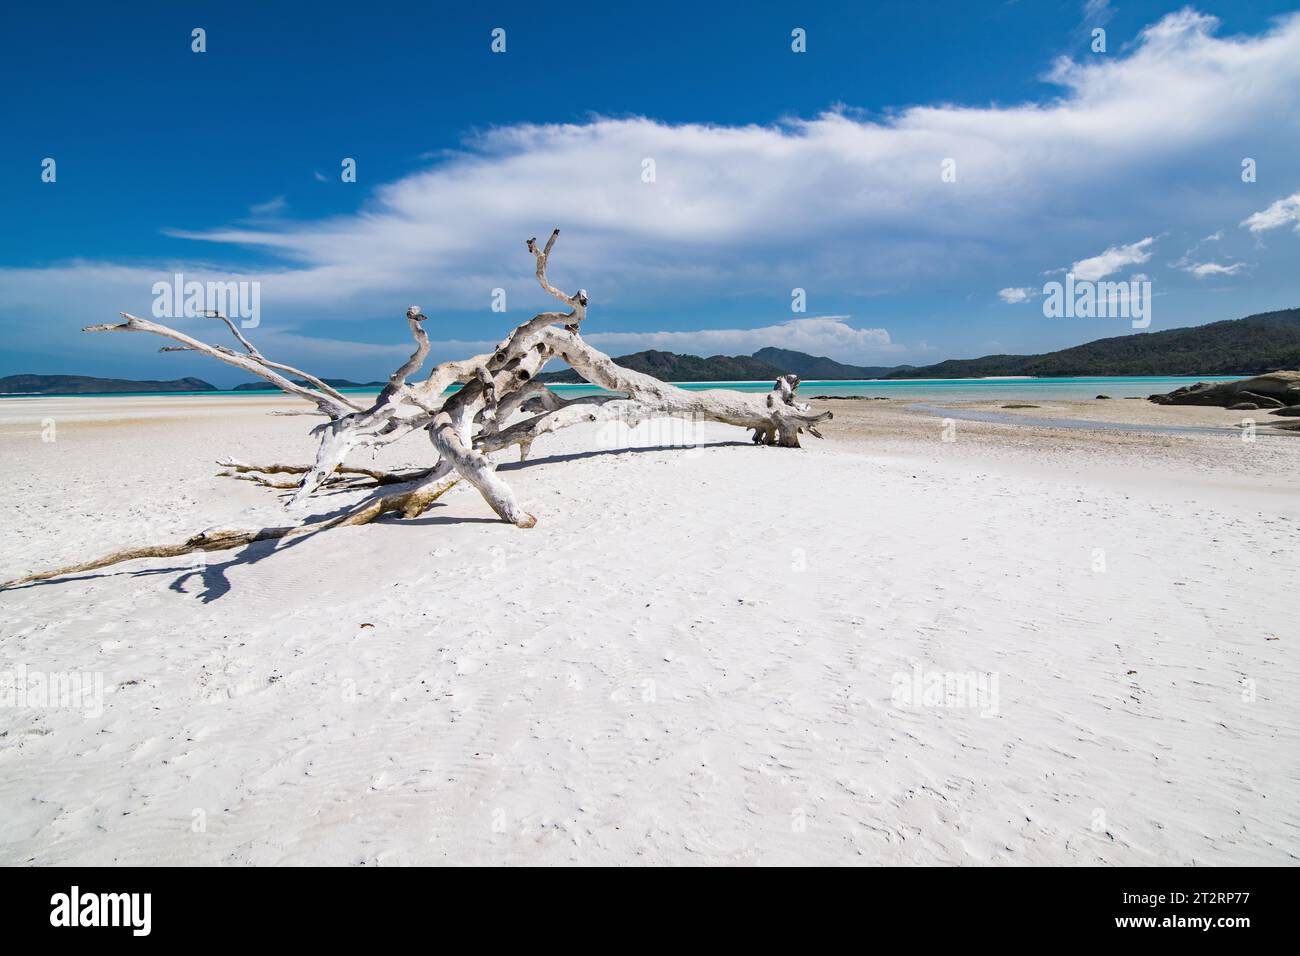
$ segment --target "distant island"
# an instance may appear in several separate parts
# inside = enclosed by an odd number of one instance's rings
[[[1192,327],[1156,332],[1116,336],[1057,351],[1035,355],[991,355],[969,360],[951,360],[924,367],[896,370],[886,377],[893,379],[934,379],[1003,376],[1032,376],[1036,377],[1254,375],[1282,369],[1300,369],[1300,309],[1293,308]]]
[[[212,392],[227,391],[201,379],[190,377],[164,381],[150,380],[135,380],[74,375],[49,375],[21,374],[0,378],[0,394],[17,395],[52,395],[191,392]],[[387,382],[358,383],[345,379],[327,378],[322,381],[334,388],[382,388]],[[276,387],[268,382],[258,381],[238,385],[228,391],[279,391]],[[299,386],[310,386],[305,380],[294,380]]]
[[[670,352],[646,351],[620,356],[614,362],[666,381],[764,381],[789,372],[812,381],[840,381],[867,378],[980,378],[1000,376],[1025,376],[1053,378],[1080,376],[1257,375],[1283,368],[1300,368],[1300,307],[1182,329],[1118,336],[1039,355],[986,355],[978,359],[951,359],[932,365],[850,365],[788,349],[760,349],[752,355],[715,355],[706,359]],[[539,374],[538,381],[580,382],[575,371]]]
[[[614,357],[619,365],[670,382],[770,381],[791,372],[806,380],[947,379],[998,377],[1036,377],[1256,375],[1278,370],[1300,369],[1300,309],[1292,308],[1199,326],[1149,333],[1126,334],[1047,353],[1026,355],[990,355],[972,359],[953,359],[927,366],[856,366],[797,351],[770,347],[762,348],[748,356],[699,356],[652,350]],[[209,383],[193,377],[167,381],[138,381],[69,375],[13,375],[0,379],[0,393],[13,395],[221,391]],[[583,382],[572,368],[537,375],[538,382],[557,384]],[[322,379],[333,388],[383,388],[385,381],[359,383],[345,379]],[[271,383],[259,381],[236,385],[232,391],[276,391]]]
[[[680,382],[766,380],[791,372],[807,380],[944,379],[1019,376],[1039,377],[1248,375],[1300,367],[1300,309],[1288,309],[1200,326],[1150,333],[1121,335],[1049,353],[1029,355],[992,355],[966,360],[949,360],[929,366],[854,366],[796,351],[769,347],[760,349],[751,356],[713,356],[707,358],[650,350],[614,358],[618,364],[664,380]],[[576,383],[582,380],[572,369],[538,375],[539,382]]]
[[[201,379],[190,377],[166,381],[147,380],[141,381],[73,375],[41,375],[23,374],[0,378],[0,394],[44,395],[55,394],[91,394],[141,392],[174,392],[219,391],[215,386]]]
[[[844,364],[832,359],[791,350],[768,347],[754,352],[754,357],[783,370],[783,373],[794,373],[802,379],[815,380],[857,380],[882,378],[890,374],[913,369],[912,365],[882,366],[859,366]]]
[[[647,350],[614,358],[622,366],[670,382],[766,381],[791,372],[805,379],[852,380],[879,378],[889,373],[913,368],[909,366],[872,367],[847,365],[826,357],[814,356],[796,351],[768,347],[757,350],[752,356],[716,356],[705,357],[654,350]],[[563,384],[577,384],[583,381],[577,373],[569,369],[538,375],[537,380],[544,383]]]
[[[614,361],[625,368],[646,374],[664,381],[683,382],[773,380],[782,372],[776,367],[756,357],[715,355],[707,358],[686,354],[680,354],[655,350],[648,350],[615,358]],[[584,381],[572,368],[561,371],[542,373],[536,377],[539,382],[557,384],[576,384]]]

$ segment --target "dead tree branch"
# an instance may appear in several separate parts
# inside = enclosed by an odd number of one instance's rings
[[[490,455],[517,445],[523,460],[537,438],[576,424],[618,420],[631,426],[655,416],[722,423],[751,430],[754,443],[798,448],[803,430],[821,438],[817,425],[833,417],[796,400],[798,376],[782,375],[769,393],[755,393],[724,389],[688,390],[622,367],[580,338],[588,306],[588,292],[564,293],[548,277],[549,259],[560,232],[556,229],[541,248],[533,238],[527,241],[540,288],[566,305],[567,311],[543,311],[515,328],[491,353],[436,364],[422,382],[409,382],[427,361],[431,346],[424,325],[428,317],[415,305],[405,313],[415,347],[369,406],[344,395],[317,376],[266,358],[230,319],[215,311],[204,315],[222,320],[244,351],[209,344],[171,328],[122,312],[123,324],[88,326],[85,332],[124,331],[152,333],[179,343],[162,351],[197,351],[268,381],[287,394],[311,403],[328,420],[311,430],[319,441],[314,463],[253,465],[229,458],[220,460],[224,475],[289,492],[287,506],[303,507],[317,490],[330,483],[345,491],[371,489],[369,496],[337,516],[278,527],[208,530],[179,543],[126,548],[87,562],[25,576],[0,585],[0,589],[88,571],[142,558],[183,556],[365,524],[389,513],[414,518],[461,480],[476,489],[497,516],[524,529],[539,520],[519,502]],[[423,431],[438,457],[427,470],[401,474],[346,465],[347,456],[355,447],[390,443]],[[565,360],[584,380],[607,393],[564,400],[536,378],[551,359]]]

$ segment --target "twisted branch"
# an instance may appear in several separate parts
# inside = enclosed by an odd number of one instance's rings
[[[589,305],[586,289],[569,295],[552,284],[546,270],[559,233],[556,228],[541,249],[534,238],[527,241],[541,289],[568,306],[568,311],[543,311],[518,326],[490,353],[434,366],[425,380],[412,384],[408,379],[422,368],[431,350],[423,312],[414,305],[405,314],[416,347],[369,407],[363,407],[312,374],[265,358],[228,317],[214,311],[203,314],[223,321],[245,352],[206,343],[173,329],[123,312],[124,324],[88,326],[84,331],[128,331],[153,333],[178,343],[161,351],[198,351],[269,381],[283,392],[312,403],[329,420],[312,429],[320,443],[311,465],[252,465],[232,459],[219,460],[226,476],[292,492],[287,506],[302,506],[316,490],[333,481],[350,490],[362,478],[384,488],[342,513],[324,520],[281,527],[207,530],[182,542],[124,549],[87,562],[26,576],[0,585],[2,589],[148,557],[174,557],[201,551],[216,551],[367,523],[389,513],[415,517],[462,480],[474,486],[500,518],[522,528],[533,527],[538,519],[520,504],[488,455],[517,445],[524,460],[536,438],[575,424],[619,420],[632,426],[654,415],[712,421],[752,429],[755,443],[797,447],[803,430],[821,438],[816,425],[833,417],[796,400],[798,376],[782,375],[767,394],[718,389],[688,391],[620,366],[581,338],[579,331]],[[424,472],[401,474],[345,465],[349,452],[357,446],[386,444],[423,430],[439,458]],[[587,381],[611,393],[564,400],[535,379],[552,358],[562,358]],[[273,475],[299,476],[297,480],[279,481]],[[510,424],[510,419],[521,412],[528,417]],[[281,372],[310,383],[301,386]],[[463,387],[447,395],[453,383]]]

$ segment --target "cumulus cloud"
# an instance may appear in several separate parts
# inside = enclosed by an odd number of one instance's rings
[[[1300,233],[1300,191],[1274,202],[1264,210],[1254,213],[1240,224],[1255,233],[1266,231],[1290,224],[1295,224],[1296,231]]]
[[[1248,140],[1259,155],[1295,153],[1296,128],[1276,120],[1300,113],[1300,15],[1286,16],[1258,35],[1218,37],[1216,19],[1185,9],[1148,26],[1123,53],[1058,60],[1046,74],[1060,95],[1040,102],[980,107],[916,106],[869,119],[843,110],[771,125],[672,124],[638,116],[498,127],[472,137],[458,151],[438,153],[433,165],[376,188],[357,212],[325,218],[219,224],[183,223],[168,234],[195,240],[194,261],[147,268],[98,262],[61,263],[46,269],[0,270],[0,315],[28,323],[16,300],[38,308],[51,335],[67,336],[91,302],[139,310],[153,280],[176,271],[225,278],[219,260],[233,248],[262,252],[261,265],[234,277],[260,280],[266,321],[319,330],[321,321],[400,313],[411,301],[482,313],[465,339],[498,336],[500,318],[486,311],[492,288],[506,288],[513,311],[544,302],[521,240],[558,225],[565,229],[552,263],[553,281],[591,290],[590,335],[619,310],[672,308],[688,297],[701,312],[712,302],[777,302],[798,286],[826,299],[942,292],[944,284],[964,295],[995,269],[1029,275],[1114,239],[1182,228],[1205,234],[1196,209],[1211,206],[1239,217],[1240,186],[1196,158]],[[799,322],[768,326],[826,355],[893,347],[884,330],[825,330]],[[1075,262],[1076,276],[1098,278],[1150,258],[1151,237]],[[1300,192],[1244,221],[1255,233],[1300,219]],[[741,340],[762,344],[754,329],[695,332],[700,346],[739,352]],[[958,181],[943,182],[940,163],[950,156],[957,161]],[[655,159],[655,182],[641,181],[643,159]],[[1170,167],[1182,170],[1177,189],[1164,189]],[[639,343],[682,341],[649,331]],[[1184,201],[1191,189],[1203,202]]]
[[[1037,247],[1074,202],[1094,218],[1100,211],[1090,195],[1132,193],[1131,182],[1167,158],[1271,123],[1300,104],[1300,16],[1259,38],[1218,39],[1216,19],[1183,10],[1147,28],[1129,56],[1057,61],[1049,76],[1066,91],[1051,103],[979,108],[915,106],[879,122],[836,111],[771,126],[673,125],[645,118],[598,118],[586,123],[517,125],[488,130],[434,167],[380,187],[358,215],[258,227],[175,230],[173,235],[259,248],[307,273],[314,284],[348,294],[363,282],[384,289],[419,279],[437,282],[453,302],[480,301],[487,288],[528,277],[528,257],[508,254],[527,236],[559,223],[567,231],[557,261],[600,295],[662,301],[685,289],[751,293],[774,274],[792,285],[847,288],[854,282],[895,288],[985,262],[984,237],[1023,234],[1023,251]],[[958,183],[942,182],[939,163],[948,156],[958,161]],[[1119,219],[1149,200],[1117,199],[1110,204]],[[644,183],[640,174],[645,157],[656,160],[656,182]]]
[[[1074,262],[1070,270],[1078,280],[1097,280],[1114,273],[1128,266],[1147,262],[1151,256],[1150,248],[1155,242],[1155,237],[1149,237],[1126,245],[1109,247],[1102,254]]]
[[[998,295],[1005,303],[1012,304],[1022,303],[1030,299],[1037,291],[1031,287],[1010,287],[999,290]]]
[[[797,319],[750,329],[709,329],[686,331],[624,332],[594,333],[583,335],[586,339],[606,352],[621,353],[651,349],[701,355],[726,354],[748,354],[762,347],[771,346],[850,360],[863,360],[902,350],[903,346],[893,342],[887,330],[880,328],[855,328],[849,325],[846,316],[827,316]]]

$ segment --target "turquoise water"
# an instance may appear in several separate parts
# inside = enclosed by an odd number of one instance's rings
[[[855,381],[828,381],[806,380],[799,385],[799,397],[806,400],[819,395],[848,397],[855,396],[878,396],[887,398],[968,401],[1031,398],[1043,400],[1091,400],[1101,393],[1115,398],[1142,397],[1171,390],[1200,381],[1232,381],[1245,375],[1191,377],[1092,377],[1013,379],[966,379]],[[771,382],[743,382],[739,383],[686,383],[678,386],[690,390],[709,388],[732,388],[743,391],[770,391]],[[551,386],[557,389],[573,390],[570,394],[576,395],[601,391],[589,386]]]
[[[968,401],[1012,399],[1069,400],[1093,399],[1100,394],[1121,398],[1165,392],[1200,381],[1230,381],[1246,375],[1191,377],[1109,377],[969,379],[860,381],[803,381],[799,390],[800,397],[806,399],[819,395],[838,396],[878,396],[887,398]],[[48,395],[7,395],[3,398],[94,397],[138,397],[150,395],[212,397],[263,397],[275,391],[204,391],[200,392],[135,392],[70,396]],[[680,383],[679,387],[689,390],[728,388],[742,391],[765,392],[772,388],[772,382],[745,382]],[[550,385],[555,392],[571,397],[604,392],[593,385]],[[344,393],[377,394],[377,388],[342,389]]]

